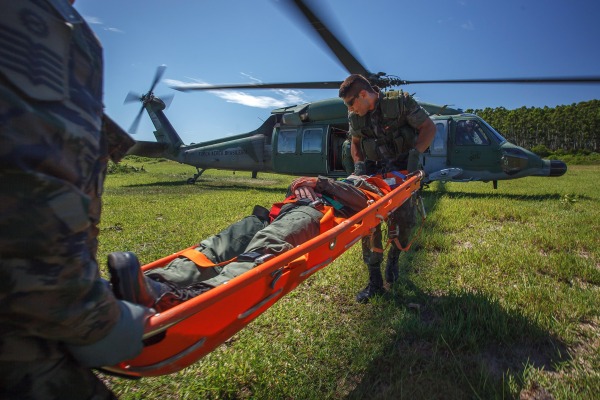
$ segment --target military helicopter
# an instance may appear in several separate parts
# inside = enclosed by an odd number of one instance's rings
[[[157,71],[149,91],[143,95],[130,94],[125,101],[141,101],[142,106],[130,130],[134,130],[144,110],[148,113],[156,129],[154,134],[158,142],[138,141],[128,154],[171,159],[195,167],[197,172],[187,180],[191,185],[208,169],[218,169],[251,172],[254,179],[260,171],[307,176],[323,175],[336,178],[346,176],[353,171],[353,163],[349,153],[347,109],[342,100],[335,98],[275,109],[259,128],[251,132],[185,146],[165,115],[166,102],[153,94],[154,87],[162,77],[165,67],[161,66]],[[426,181],[491,181],[497,189],[497,181],[532,176],[562,176],[568,168],[564,162],[555,160],[544,160],[533,153],[509,142],[484,120],[476,115],[463,113],[462,110],[423,102],[418,102],[430,115],[436,126],[436,136],[431,146],[422,156],[422,167],[427,175]],[[407,81],[387,74],[370,72],[354,57],[304,0],[290,0],[285,3],[298,13],[311,30],[315,31],[349,73],[359,73],[383,90],[388,88],[411,84],[484,83],[600,83],[600,77],[477,79]],[[297,88],[302,89],[338,89],[342,81],[312,82],[220,85],[188,84],[171,87],[181,91],[204,90]]]

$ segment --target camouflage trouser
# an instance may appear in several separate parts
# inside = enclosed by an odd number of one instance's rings
[[[320,220],[323,215],[320,211],[308,206],[299,206],[282,215],[267,226],[256,217],[250,216],[232,225],[213,237],[201,242],[201,252],[215,262],[225,261],[243,253],[255,252],[262,255],[267,254],[280,254],[318,235],[320,231]],[[223,267],[199,268],[192,261],[181,258],[175,260],[164,268],[152,270],[149,276],[155,273],[160,274],[161,278],[180,287],[184,287],[199,282],[203,282],[207,285],[216,287],[241,274],[253,268],[257,265],[254,261],[234,261]]]
[[[55,358],[25,362],[17,361],[0,361],[0,398],[8,400],[18,399],[43,400],[59,399],[88,400],[96,400],[117,399],[115,395],[102,383],[90,369],[83,367],[77,363],[68,355],[61,358]]]
[[[411,234],[416,224],[416,219],[415,221],[416,213],[417,199],[415,196],[411,196],[406,202],[393,213],[392,213],[388,219],[388,239],[392,241],[396,239],[404,249],[408,245],[411,237]]]
[[[342,164],[344,168],[344,169],[348,174],[352,174],[354,171],[354,162],[352,158],[351,151],[351,139],[347,139],[343,142],[342,147]]]
[[[397,239],[403,248],[408,245],[412,231],[415,225],[415,207],[416,199],[412,197],[393,213],[389,217],[387,222],[388,226],[388,239],[391,240]],[[381,263],[383,259],[382,244],[382,236],[381,227],[377,226],[373,234],[362,239],[362,249],[363,261],[368,265],[377,265]],[[391,246],[396,246],[393,242]]]

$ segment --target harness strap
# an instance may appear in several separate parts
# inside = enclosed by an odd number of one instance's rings
[[[405,252],[409,250],[414,241],[418,239],[421,233],[425,221],[425,217],[422,213],[421,218],[421,222],[419,226],[419,228],[417,232],[407,245],[406,247],[403,247],[397,237],[388,240],[388,245],[393,242],[398,249]]]
[[[375,247],[375,238],[374,236],[375,230],[374,228],[371,232],[370,237],[370,249],[372,252],[379,253],[384,253],[384,249],[382,248]]]
[[[221,266],[225,265],[235,260],[236,260],[237,256],[229,260],[224,261],[220,263],[215,263],[206,256],[206,255],[199,251],[194,249],[189,249],[180,253],[179,256],[185,257],[192,261],[199,267],[205,268]]]

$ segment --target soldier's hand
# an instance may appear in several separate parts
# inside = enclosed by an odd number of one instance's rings
[[[366,175],[367,173],[366,169],[366,165],[364,161],[356,161],[354,165],[354,171],[353,175],[361,176],[362,175]]]
[[[419,169],[420,157],[421,153],[415,148],[414,148],[409,151],[409,153],[407,161],[407,169],[409,173],[415,171]]]
[[[67,345],[71,353],[82,365],[89,367],[97,367],[114,365],[122,361],[133,358],[139,354],[143,348],[142,337],[147,319],[156,312],[152,309],[124,301],[118,301],[121,312],[120,318],[111,331],[102,339],[94,343],[87,345]]]

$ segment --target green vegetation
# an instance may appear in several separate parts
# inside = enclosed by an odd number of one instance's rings
[[[593,399],[600,391],[600,237],[600,189],[597,184],[598,166],[569,166],[569,172],[560,178],[527,178],[499,183],[498,191],[489,183],[434,184],[423,192],[428,215],[417,247],[401,257],[401,280],[391,287],[387,295],[367,305],[356,304],[353,297],[365,284],[367,277],[357,245],[325,269],[316,274],[204,359],[176,374],[133,381],[101,375],[122,399],[402,399],[507,399],[547,392],[557,399]],[[100,260],[110,251],[134,251],[144,264],[184,248],[250,213],[255,204],[268,205],[283,198],[290,176],[263,174],[252,180],[249,173],[209,171],[194,185],[184,183],[194,169],[170,162],[127,159],[127,164],[147,170],[143,173],[110,175],[107,179],[100,242]]]
[[[552,108],[523,107],[513,110],[508,110],[503,107],[472,110],[466,110],[480,116],[500,132],[512,143],[527,148],[531,148],[541,145],[553,151],[560,150],[567,152],[577,152],[583,150],[589,152],[600,152],[600,99],[568,105],[563,105]]]

